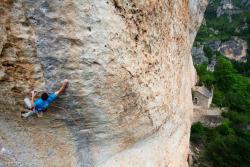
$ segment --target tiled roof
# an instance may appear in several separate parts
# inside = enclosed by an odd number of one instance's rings
[[[212,97],[212,92],[208,90],[205,86],[197,86],[192,90],[195,91],[196,91],[200,93],[208,98]]]

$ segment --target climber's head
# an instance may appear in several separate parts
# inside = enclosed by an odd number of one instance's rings
[[[41,96],[42,101],[43,100],[47,100],[48,98],[48,94],[47,93],[43,93]]]

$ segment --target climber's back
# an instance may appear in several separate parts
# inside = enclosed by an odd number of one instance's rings
[[[43,93],[39,99],[35,100],[36,92],[34,91],[32,91],[32,98],[31,102],[28,98],[25,98],[24,101],[26,106],[30,111],[26,113],[22,113],[22,115],[21,116],[26,118],[36,113],[39,117],[42,116],[44,110],[45,112],[51,104],[57,97],[58,96],[65,90],[68,84],[68,80],[64,80],[63,83],[63,84],[59,90],[49,95],[47,93]]]

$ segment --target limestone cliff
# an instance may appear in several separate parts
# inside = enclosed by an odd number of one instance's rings
[[[138,1],[116,0],[84,0],[80,1],[72,0],[0,0],[0,7],[0,94],[0,142],[8,148],[12,150],[21,166],[74,166],[137,167],[147,166],[152,167],[172,167],[187,166],[187,156],[189,152],[189,139],[192,110],[191,88],[195,82],[195,73],[191,57],[191,47],[198,28],[202,20],[202,16],[207,2],[195,0],[181,0],[171,1],[157,0]],[[19,117],[23,107],[23,98],[30,95],[30,91],[34,88],[40,92],[44,91],[53,92],[59,87],[59,82],[67,77],[70,81],[70,85],[64,95],[55,103],[44,117],[39,119],[34,117],[24,121]]]

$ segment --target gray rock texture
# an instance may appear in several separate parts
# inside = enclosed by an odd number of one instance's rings
[[[204,13],[208,4],[208,0],[189,0],[189,13],[190,21],[189,25],[190,39],[190,44],[192,45],[194,41],[198,31],[197,31],[201,25],[203,20]]]
[[[186,1],[180,0],[175,1],[153,0],[144,1],[106,0],[17,0],[13,1],[3,0],[0,4],[0,58],[0,70],[1,74],[0,83],[0,142],[12,151],[23,166],[61,167],[94,166],[117,167],[121,166],[132,167],[140,167],[144,166],[157,167],[167,166],[172,167],[187,166],[187,158],[189,151],[189,140],[192,112],[193,108],[191,94],[191,87],[195,84],[196,78],[191,56],[191,47],[202,18],[207,2],[195,0]],[[55,91],[60,85],[60,81],[66,78],[70,80],[68,89],[57,101],[41,119],[33,117],[27,120],[21,120],[20,113],[23,109],[23,98],[30,95],[30,91],[35,88],[39,92],[46,91],[50,92]]]
[[[204,46],[202,44],[201,46],[193,47],[192,50],[192,56],[194,64],[199,64],[208,63],[208,59],[205,55],[205,52],[203,50]]]

